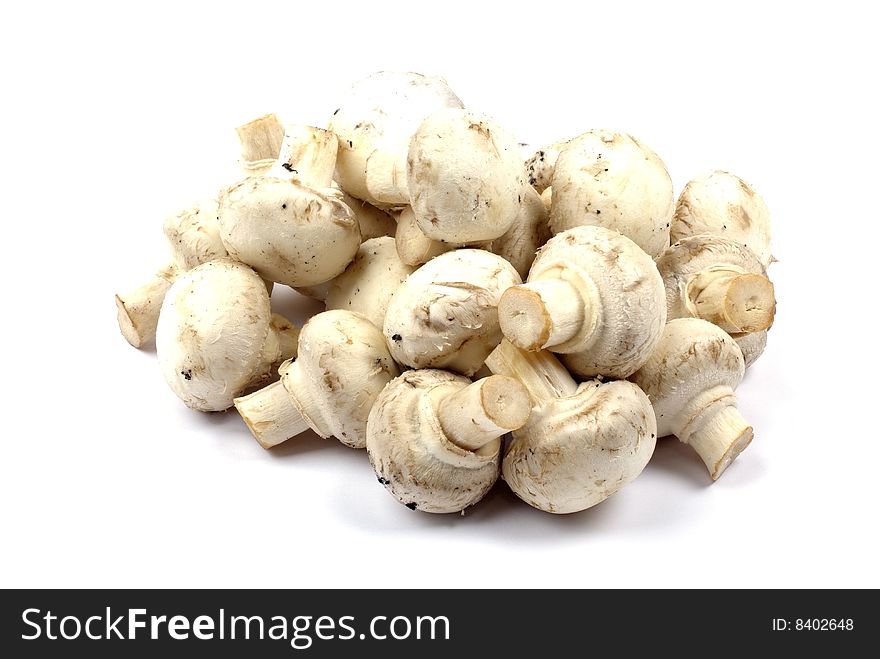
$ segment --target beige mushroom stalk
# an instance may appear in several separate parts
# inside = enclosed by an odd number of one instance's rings
[[[269,114],[253,120],[241,126],[236,129],[240,148],[240,156],[239,165],[243,176],[257,176],[265,174],[273,167],[278,159],[285,133],[284,127],[277,115]]]
[[[506,375],[520,381],[528,390],[533,406],[528,422],[513,433],[502,463],[503,478],[517,496],[533,507],[552,513],[570,513],[583,510],[600,503],[637,477],[651,458],[656,444],[657,427],[650,401],[638,387],[627,381],[604,383],[594,380],[578,385],[553,355],[547,351],[525,352],[504,340],[485,362],[493,373]]]
[[[652,257],[658,256],[669,244],[670,224],[674,208],[673,186],[665,165],[658,155],[630,135],[604,130],[592,130],[568,142],[560,152],[551,178],[552,196],[549,225],[555,234],[577,226],[596,225],[618,231],[632,240]]]
[[[384,236],[394,237],[397,230],[397,224],[394,217],[388,213],[368,203],[343,192],[342,197],[343,201],[352,211],[359,226],[362,241]]]
[[[574,228],[553,237],[540,251],[531,268],[527,283],[511,288],[504,293],[498,307],[500,325],[504,336],[519,348],[531,351],[546,349],[558,353],[569,370],[581,377],[603,376],[625,378],[640,367],[652,352],[660,337],[666,320],[665,291],[662,280],[651,258],[632,241],[618,233],[601,227],[587,226]]]
[[[770,219],[768,207],[762,197],[747,183],[735,175],[722,171],[715,171],[690,180],[679,197],[671,227],[671,241],[676,242],[688,237],[703,234],[719,235],[741,243],[753,251],[765,269],[772,262]]]
[[[234,398],[250,387],[259,385],[271,379],[272,366],[295,355],[299,330],[282,317],[271,313],[265,282],[250,268],[238,262],[225,258],[208,262],[180,275],[168,290],[161,308],[156,335],[157,356],[164,378],[173,391],[187,406],[200,411],[220,411],[232,406]]]
[[[683,442],[693,447],[703,460],[713,480],[717,480],[729,465],[752,442],[753,430],[737,409],[734,389],[742,380],[745,366],[741,350],[730,336],[714,324],[695,318],[684,318],[669,321],[651,358],[630,378],[647,393],[653,405],[660,436],[674,434]]]
[[[551,236],[548,221],[548,212],[538,194],[527,185],[522,192],[518,213],[513,224],[506,233],[487,244],[484,248],[504,258],[513,265],[522,278],[526,278],[539,248],[543,246]]]
[[[752,251],[742,244],[731,239],[710,235],[701,235],[683,239],[665,250],[656,262],[666,288],[667,312],[668,318],[697,317],[714,323],[732,335],[763,331],[771,326],[775,315],[775,300],[773,283],[766,277],[766,270]]]
[[[428,238],[421,230],[418,225],[411,207],[407,206],[400,213],[396,227],[395,242],[399,257],[403,263],[412,266],[417,266],[427,262],[436,256],[454,249],[455,245]]]
[[[279,370],[281,380],[261,390],[235,400],[235,406],[259,443],[265,448],[270,448],[311,428],[324,439],[333,436],[351,448],[363,448],[366,443],[366,426],[369,413],[377,396],[389,381],[400,373],[388,350],[381,333],[365,316],[348,311],[334,310],[321,313],[310,319],[301,331],[296,361],[283,363]]]
[[[406,162],[410,139],[425,117],[437,110],[450,107],[461,108],[462,103],[443,79],[412,73],[382,71],[371,75],[354,83],[329,121],[329,127],[339,138],[340,147],[336,168],[336,180],[347,193],[378,206],[393,207],[408,204]]]
[[[542,193],[551,186],[552,177],[560,151],[566,146],[569,140],[560,140],[549,145],[539,150],[526,160],[525,164],[529,184],[539,193]]]
[[[354,259],[344,272],[330,282],[325,301],[328,310],[339,309],[360,313],[366,316],[379,330],[383,327],[385,314],[393,294],[416,268],[400,262],[394,239],[389,237],[381,237],[365,241],[360,247]]]
[[[407,164],[407,179],[410,204],[420,229],[428,238],[454,244],[464,244],[495,239],[503,235],[515,222],[520,207],[525,180],[524,166],[519,154],[516,140],[487,115],[457,108],[451,108],[434,112],[423,121],[410,142]]]
[[[445,371],[429,369],[409,371],[389,383],[378,397],[370,414],[367,429],[367,448],[369,457],[379,481],[389,492],[410,509],[436,513],[451,513],[461,511],[481,500],[497,479],[501,436],[522,426],[529,416],[530,403],[526,389],[514,379],[502,376],[491,376],[473,383],[468,378]]]
[[[503,292],[522,280],[507,260],[483,250],[461,249],[437,256],[410,275],[393,295],[385,315],[384,334],[395,360],[412,368],[446,368],[469,376],[476,372],[502,338],[498,320],[497,306]]]

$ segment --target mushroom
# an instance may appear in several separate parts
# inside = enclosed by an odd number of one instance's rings
[[[463,109],[451,108],[434,112],[423,121],[411,139],[406,169],[410,204],[420,229],[429,238],[455,244],[464,244],[495,239],[503,235],[516,221],[525,182],[524,165],[518,153],[517,142],[487,115]]]
[[[630,135],[604,130],[593,130],[569,141],[559,153],[551,180],[553,198],[550,213],[550,227],[554,234],[577,226],[597,225],[618,231],[632,240],[652,257],[658,256],[669,244],[669,232],[674,206],[672,181],[663,162],[653,151]]]
[[[311,428],[324,439],[334,435],[341,443],[353,448],[363,448],[366,443],[367,418],[376,398],[387,383],[400,373],[388,351],[381,333],[366,317],[349,311],[333,310],[314,315],[302,328],[296,361],[283,363],[279,369],[281,380],[251,394],[235,400],[235,406],[259,443],[265,448],[270,448]]]
[[[236,132],[239,140],[240,152],[239,164],[243,176],[255,176],[265,174],[275,165],[280,152],[285,133],[285,129],[277,115],[269,114],[253,120],[237,128]]]
[[[525,161],[525,165],[529,184],[539,193],[543,193],[546,189],[550,187],[553,173],[560,152],[567,144],[569,140],[560,140],[542,148]]]
[[[484,248],[504,258],[512,264],[522,278],[526,278],[539,248],[543,246],[550,237],[548,222],[548,213],[539,194],[527,185],[522,191],[521,201],[516,219],[506,233],[487,244]]]
[[[168,216],[164,222],[163,228],[171,257],[171,262],[159,270],[150,281],[131,291],[116,295],[117,319],[122,334],[132,346],[139,348],[154,338],[161,306],[168,289],[180,273],[211,260],[227,256],[227,252],[219,238],[219,229],[217,225],[217,200],[208,199]]]
[[[398,206],[408,203],[406,167],[407,151],[411,137],[425,117],[437,110],[449,107],[461,108],[462,104],[443,79],[414,73],[388,72],[382,71],[355,82],[329,121],[329,127],[339,138],[340,147],[336,167],[336,180],[347,193],[378,206]]]
[[[383,326],[386,311],[393,293],[416,268],[400,262],[394,239],[389,237],[381,237],[368,240],[362,243],[354,259],[344,272],[329,282],[329,288],[325,298],[327,310],[342,309],[363,314],[380,330]]]
[[[266,174],[278,178],[284,178],[292,180],[303,186],[318,190],[331,187],[338,149],[338,140],[335,134],[324,129],[302,124],[288,124],[285,128],[284,136],[277,159]]]
[[[605,376],[623,378],[636,371],[651,353],[660,337],[666,318],[665,292],[663,282],[651,258],[631,240],[614,231],[599,226],[585,226],[571,229],[556,235],[540,250],[531,268],[527,283],[510,288],[504,293],[498,306],[499,321],[504,336],[519,348],[531,351],[547,349],[560,354],[564,364],[576,375],[582,377]]]
[[[454,249],[455,245],[450,244],[428,238],[421,230],[418,225],[411,207],[407,206],[401,212],[398,218],[395,236],[395,242],[400,260],[405,264],[412,266],[420,265],[443,253]]]
[[[731,334],[743,353],[745,369],[748,369],[762,354],[766,348],[768,331],[762,331],[754,332],[743,334]]]
[[[410,370],[389,383],[377,398],[367,422],[367,452],[378,479],[395,498],[411,509],[434,513],[452,513],[461,511],[482,499],[497,479],[502,435],[521,427],[529,416],[530,405],[527,390],[517,381],[505,376],[491,376],[473,383],[468,378],[442,370]]]
[[[437,256],[411,274],[393,295],[385,315],[384,333],[392,355],[396,361],[412,368],[446,368],[469,376],[476,372],[502,338],[498,322],[497,305],[503,291],[522,280],[507,260],[483,250],[461,249]]]
[[[710,235],[701,235],[683,239],[665,250],[655,262],[666,286],[667,318],[697,317],[712,322],[731,334],[764,331],[772,325],[775,312],[774,286],[766,277],[766,270],[749,248],[731,239]]]
[[[713,480],[717,480],[729,465],[752,442],[753,430],[737,409],[734,389],[742,380],[745,368],[742,352],[734,340],[716,325],[697,318],[683,318],[670,321],[649,360],[630,378],[647,393],[654,407],[660,436],[675,434],[683,443],[691,445],[703,460]]]
[[[272,366],[296,354],[296,346],[299,330],[282,317],[270,312],[269,297],[264,281],[249,267],[226,257],[205,263],[179,276],[166,293],[159,317],[156,336],[156,348],[159,363],[166,382],[188,407],[202,411],[218,411],[226,409],[248,388],[265,382],[270,378]]]
[[[384,236],[394,237],[397,229],[397,224],[392,216],[380,209],[368,203],[343,192],[342,197],[343,201],[352,211],[359,226],[362,241]]]
[[[687,183],[678,200],[670,232],[672,242],[676,242],[688,237],[701,234],[720,235],[742,243],[752,250],[765,268],[772,262],[770,240],[771,236],[769,211],[763,198],[747,183],[735,175],[722,171],[715,171],[696,178]]]
[[[647,396],[634,384],[624,381],[603,383],[595,379],[578,385],[555,357],[547,351],[529,352],[521,350],[504,340],[485,362],[492,372],[515,378],[528,390],[533,407],[527,423],[513,432],[502,462],[503,478],[516,495],[533,507],[552,513],[572,513],[594,506],[613,494],[638,476],[651,458],[655,447],[657,430],[654,414]]]

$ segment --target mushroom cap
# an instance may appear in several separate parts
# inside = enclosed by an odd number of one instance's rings
[[[221,239],[231,256],[251,266],[266,279],[291,286],[312,286],[329,280],[341,273],[350,262],[360,245],[360,232],[352,212],[333,190],[313,190],[288,180],[266,176],[248,178],[221,192],[219,219]]]
[[[228,256],[227,251],[221,240],[218,221],[218,203],[216,199],[206,199],[167,217],[163,224],[163,230],[169,246],[173,261],[179,269],[185,271],[212,260]]]
[[[241,263],[225,258],[202,264],[180,275],[167,292],[161,309],[156,335],[156,348],[159,364],[166,381],[178,397],[189,407],[203,411],[220,411],[232,406],[234,398],[241,395],[245,389],[268,371],[271,362],[263,354],[270,327],[269,297],[264,282],[252,269]]]
[[[458,512],[482,499],[498,478],[501,438],[492,441],[475,452],[457,446],[445,436],[437,416],[438,406],[444,398],[468,386],[471,382],[468,378],[445,371],[427,369],[406,372],[390,382],[376,399],[367,424],[367,449],[370,461],[380,482],[402,503],[413,509],[436,513]]]
[[[416,267],[403,264],[398,255],[394,238],[384,236],[365,241],[361,245],[353,260],[342,274],[332,280],[325,298],[327,309],[342,309],[363,314],[379,329],[383,327],[385,314],[393,294],[408,276],[414,271]]]
[[[469,375],[477,371],[502,338],[497,311],[498,302],[504,290],[522,281],[516,271],[504,258],[483,250],[460,249],[437,256],[408,276],[392,297],[385,315],[384,334],[394,360],[413,368],[445,368]]]
[[[757,257],[748,247],[731,239],[714,235],[705,234],[682,239],[665,250],[655,262],[665,284],[668,320],[693,316],[687,305],[687,285],[691,275],[722,265],[735,267],[745,273],[753,273],[766,276],[766,270]]]
[[[686,405],[698,395],[715,387],[724,386],[734,390],[743,378],[745,366],[742,352],[734,339],[716,325],[697,318],[680,318],[668,322],[660,340],[650,358],[630,379],[641,387],[651,400],[656,416],[660,436],[674,434],[675,419]]]
[[[529,157],[525,162],[528,181],[531,186],[539,193],[541,193],[550,186],[555,165],[560,152],[567,144],[569,140],[560,140],[542,148]]]
[[[527,186],[523,188],[520,208],[514,223],[506,233],[489,244],[488,250],[503,257],[512,264],[522,278],[526,278],[539,248],[544,245],[551,236],[548,221],[548,213],[540,195],[532,187]]]
[[[485,114],[457,108],[449,108],[432,113],[423,121],[411,139],[407,163],[407,180],[411,205],[421,231],[431,239],[460,244],[495,239],[504,234],[516,220],[525,183],[525,169],[519,154],[516,140]]]
[[[539,252],[531,268],[528,281],[562,277],[592,288],[600,303],[591,305],[596,314],[595,323],[584,323],[584,328],[570,340],[552,348],[572,373],[584,378],[602,376],[625,378],[639,368],[650,355],[660,338],[666,319],[665,292],[663,282],[652,259],[630,239],[614,231],[599,226],[584,226],[570,229],[553,237]]]
[[[381,203],[370,194],[366,184],[367,159],[377,150],[401,150],[404,155],[410,138],[424,118],[436,110],[448,107],[462,107],[461,101],[441,78],[406,72],[381,71],[354,82],[329,122],[329,128],[339,137],[339,149],[336,166],[336,180],[347,193],[372,203]]]
[[[553,195],[550,216],[551,231],[558,233],[576,226],[597,225],[618,231],[632,240],[654,258],[669,244],[669,227],[674,208],[674,199],[672,182],[665,165],[656,153],[630,135],[606,130],[593,130],[569,141],[559,153],[551,181]]]
[[[651,458],[655,447],[657,430],[654,414],[647,396],[637,386],[625,381],[603,383],[593,380],[581,384],[574,395],[558,398],[534,408],[526,425],[513,433],[502,463],[502,472],[505,481],[518,496],[533,507],[552,513],[570,513],[584,510],[601,502],[637,477]]]
[[[753,251],[763,266],[768,267],[772,259],[770,244],[771,235],[769,209],[761,196],[747,183],[735,175],[719,170],[702,175],[688,182],[679,197],[672,222],[670,234],[673,243],[687,237],[702,234],[720,235],[742,243]]]
[[[343,443],[353,448],[363,448],[366,443],[366,430],[367,418],[376,398],[388,382],[399,374],[399,369],[389,353],[381,332],[363,315],[343,310],[331,310],[313,316],[301,330],[296,361],[280,370],[282,376],[281,380],[296,407],[314,430],[323,437],[335,436]]]
[[[764,330],[762,331],[734,335],[733,337],[743,354],[745,368],[748,369],[762,354],[766,348],[768,331]]]

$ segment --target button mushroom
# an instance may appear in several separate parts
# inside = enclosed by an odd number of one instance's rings
[[[513,265],[522,278],[526,278],[539,248],[543,246],[551,236],[548,221],[548,212],[538,194],[531,187],[525,186],[522,191],[518,214],[512,226],[501,236],[486,244],[485,249],[503,257]]]
[[[534,351],[544,348],[560,354],[562,361],[573,373],[581,377],[605,376],[623,378],[634,372],[649,356],[660,337],[666,318],[665,292],[662,280],[651,258],[632,241],[618,233],[602,227],[586,226],[568,230],[553,237],[540,251],[533,264],[526,284],[512,287],[504,293],[497,309],[503,335],[520,349]]]
[[[394,497],[411,509],[435,513],[459,512],[481,500],[497,479],[501,436],[522,426],[528,418],[530,405],[526,389],[515,380],[502,376],[491,376],[473,383],[467,378],[446,371],[427,369],[407,372],[389,383],[378,397],[369,416],[367,427],[367,453],[379,480]]]
[[[560,152],[567,144],[569,140],[560,140],[542,148],[525,161],[525,165],[529,183],[538,193],[542,193],[551,186],[552,175]]]
[[[551,178],[552,196],[550,227],[555,234],[576,226],[597,225],[618,231],[632,240],[652,257],[656,257],[669,243],[669,234],[674,205],[672,181],[662,160],[650,149],[629,135],[605,130],[592,130],[568,142],[560,152]]]
[[[768,335],[768,330],[743,334],[733,334],[732,337],[737,343],[743,353],[745,368],[748,369],[763,353],[766,347]]]
[[[656,262],[666,288],[667,318],[696,317],[712,322],[731,334],[763,331],[771,326],[775,312],[774,286],[767,278],[765,269],[751,250],[739,242],[718,236],[701,235],[683,239],[665,250]]]
[[[401,212],[398,218],[395,236],[395,242],[399,257],[403,263],[412,266],[420,265],[443,253],[454,249],[455,245],[428,238],[421,230],[418,225],[411,207],[407,206]]]
[[[296,354],[296,344],[299,331],[285,319],[270,312],[269,296],[264,282],[251,268],[227,258],[208,262],[180,275],[168,290],[161,308],[156,335],[157,357],[166,382],[188,407],[202,411],[220,411],[232,406],[234,398],[250,387],[267,382],[273,365]]]
[[[765,268],[772,262],[770,239],[771,235],[769,210],[763,198],[747,183],[735,175],[722,171],[715,171],[696,178],[687,183],[678,199],[670,233],[673,243],[687,237],[702,234],[720,235],[742,243],[752,250]]]
[[[533,507],[552,513],[570,513],[584,510],[601,502],[637,477],[649,461],[655,448],[657,427],[650,401],[638,387],[627,381],[603,383],[593,380],[578,385],[553,355],[547,351],[529,352],[520,350],[504,340],[488,358],[486,364],[493,373],[507,375],[520,381],[527,388],[533,407],[528,422],[518,430],[514,430],[502,463],[503,478],[517,496]]]
[[[385,316],[384,331],[391,353],[398,362],[413,368],[444,368],[468,375],[475,373],[502,338],[498,322],[497,306],[503,291],[521,281],[513,267],[501,257],[482,250],[460,249],[437,256],[410,275],[393,295]]]
[[[391,72],[377,72],[355,82],[329,121],[329,127],[339,138],[340,147],[336,167],[336,180],[347,193],[378,206],[398,206],[408,203],[406,161],[410,138],[424,118],[436,110],[451,107],[459,108],[463,105],[443,79],[413,73]]]
[[[693,447],[703,460],[713,480],[717,480],[729,465],[752,442],[753,430],[737,409],[734,390],[743,378],[744,364],[742,352],[734,340],[720,328],[704,320],[693,318],[681,318],[669,322],[657,347],[647,362],[630,378],[648,394],[652,402],[661,436],[674,434],[683,442]]]
[[[516,140],[486,115],[463,109],[452,108],[434,112],[423,121],[410,142],[407,164],[407,180],[410,204],[420,229],[429,238],[455,244],[464,244],[495,239],[501,236],[512,226],[518,214],[525,181],[524,165],[519,155]]]
[[[301,332],[296,361],[283,363],[279,370],[281,380],[261,390],[235,400],[235,406],[259,443],[265,448],[270,448],[311,428],[320,436],[326,438],[333,436],[348,447],[361,448],[365,447],[367,418],[379,391],[400,372],[390,355],[380,331],[365,316],[348,311],[334,310],[317,314],[306,323]]]

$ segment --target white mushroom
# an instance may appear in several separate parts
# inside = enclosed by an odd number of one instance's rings
[[[406,161],[410,138],[424,118],[436,110],[449,107],[462,107],[462,103],[442,79],[414,73],[388,72],[382,71],[355,82],[329,121],[329,128],[338,135],[340,147],[336,168],[336,180],[347,193],[378,206],[398,206],[408,203],[408,194],[406,190]]]
[[[362,313],[379,329],[383,327],[385,314],[393,294],[403,282],[416,268],[400,262],[394,239],[389,237],[381,237],[368,240],[362,243],[354,259],[344,272],[329,282],[329,288],[325,298],[327,310],[340,309]]]
[[[470,376],[479,369],[486,357],[502,339],[498,322],[497,305],[503,291],[522,280],[510,264],[501,257],[482,250],[460,249],[437,256],[410,275],[393,295],[385,316],[384,334],[395,360],[413,368],[445,368]]]
[[[737,343],[743,353],[745,368],[748,369],[763,353],[766,347],[767,342],[768,330],[753,332],[745,334],[733,334],[732,337]]]
[[[540,196],[531,188],[527,186],[523,188],[518,214],[513,224],[506,233],[485,245],[484,249],[503,257],[513,265],[522,278],[526,278],[539,248],[543,246],[551,236],[548,221],[548,213]]]
[[[569,140],[560,140],[542,148],[525,161],[526,170],[529,184],[539,193],[543,193],[551,184],[552,177],[560,151],[566,146]]]
[[[156,346],[158,360],[166,382],[188,407],[203,411],[218,411],[226,409],[248,388],[270,380],[273,365],[296,354],[296,344],[299,331],[285,319],[270,312],[269,297],[264,281],[250,268],[233,260],[224,258],[208,262],[180,275],[165,295],[157,327]]]
[[[703,460],[713,480],[717,480],[724,471],[752,440],[753,430],[737,409],[734,389],[742,380],[745,368],[742,352],[734,340],[716,325],[697,318],[684,318],[669,321],[658,345],[648,361],[630,378],[648,394],[654,408],[660,436],[675,435],[683,442],[693,447]]]
[[[669,245],[670,224],[674,208],[672,181],[662,160],[650,149],[629,135],[605,130],[592,130],[568,142],[558,155],[551,181],[553,198],[550,213],[550,227],[555,234],[576,226],[597,225],[618,231],[632,240],[654,258]]]
[[[570,513],[583,510],[601,502],[637,477],[651,458],[655,447],[657,427],[650,401],[638,387],[626,381],[603,383],[593,380],[578,385],[552,354],[546,351],[524,352],[504,340],[485,362],[494,373],[507,375],[521,381],[528,391],[533,405],[528,422],[513,434],[504,456],[502,470],[504,480],[519,497],[536,508],[553,513]]]
[[[763,198],[747,183],[735,175],[722,171],[715,171],[695,178],[687,184],[679,197],[671,227],[671,241],[676,242],[687,237],[702,234],[720,235],[742,243],[752,250],[765,268],[773,261],[770,242],[771,236],[769,210]]]
[[[410,143],[407,165],[407,178],[410,204],[420,229],[429,238],[455,244],[463,244],[496,239],[502,235],[513,225],[519,211],[525,180],[524,164],[518,155],[517,141],[488,116],[464,109],[451,108],[434,112],[422,122]]]
[[[400,213],[396,227],[395,242],[399,257],[403,263],[413,266],[420,265],[443,253],[454,249],[455,245],[431,239],[422,232],[417,223],[411,207],[407,206]]]
[[[236,129],[240,148],[240,158],[239,163],[241,171],[244,176],[255,176],[267,173],[275,164],[278,158],[285,132],[284,127],[277,115],[269,114],[253,120],[241,126]]]
[[[700,235],[683,239],[665,250],[655,262],[666,286],[667,318],[696,317],[712,322],[731,334],[759,332],[771,327],[775,313],[774,285],[766,278],[766,271],[753,252],[742,244],[731,239],[710,235]]]
[[[389,383],[376,400],[367,425],[367,451],[378,479],[392,495],[409,508],[434,513],[451,513],[461,511],[481,500],[497,479],[501,436],[524,425],[529,415],[530,404],[526,389],[515,380],[502,376],[492,376],[472,383],[465,377],[443,370],[410,370]]]
[[[562,362],[575,374],[581,377],[605,376],[623,378],[634,372],[649,356],[660,337],[666,318],[665,292],[662,280],[651,258],[632,241],[618,233],[602,227],[586,226],[571,229],[555,236],[540,250],[533,264],[526,284],[510,288],[503,295],[498,307],[500,324],[505,337],[518,347],[527,350],[548,349],[561,355]]]
[[[321,313],[311,318],[302,329],[296,361],[283,363],[279,370],[281,380],[261,390],[235,400],[235,406],[259,443],[267,449],[301,433],[310,428],[323,438],[334,436],[342,443],[353,448],[363,448],[366,443],[366,426],[369,413],[377,396],[388,382],[400,373],[389,353],[381,333],[365,316],[348,311],[334,310]]]
[[[342,196],[344,202],[352,211],[359,226],[362,241],[383,236],[389,236],[394,237],[397,229],[397,224],[393,216],[365,201],[360,200],[344,192]]]

